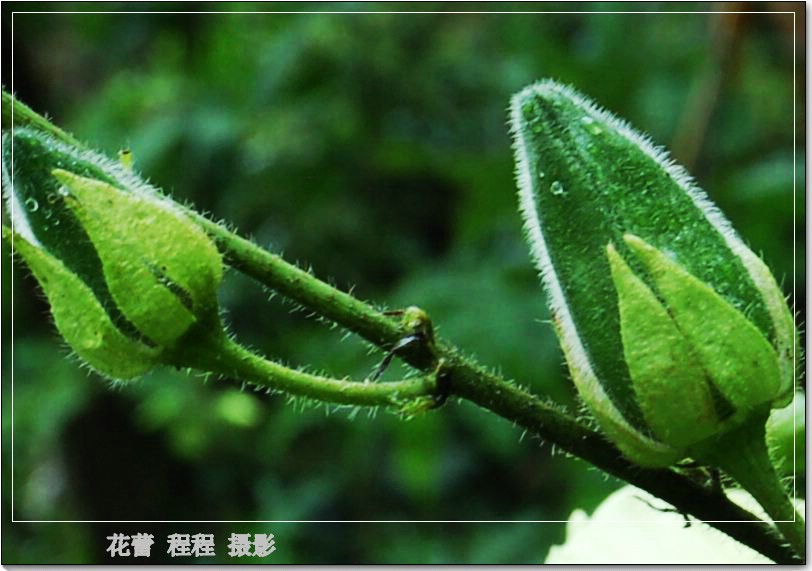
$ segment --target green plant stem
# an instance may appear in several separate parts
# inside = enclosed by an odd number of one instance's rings
[[[756,415],[740,426],[725,432],[703,445],[696,453],[697,459],[720,468],[733,478],[760,503],[797,554],[805,554],[805,522],[803,517],[797,513],[770,460],[765,438],[765,426],[769,411]]]
[[[431,374],[404,380],[385,382],[354,381],[324,377],[289,368],[261,357],[222,333],[210,336],[205,332],[189,342],[183,344],[186,348],[174,354],[173,359],[177,364],[238,379],[277,391],[331,403],[361,406],[400,406],[419,397],[429,397],[436,392],[435,375]]]
[[[15,126],[30,126],[49,133],[64,142],[81,148],[82,144],[69,134],[56,126],[46,118],[38,114],[22,103],[12,95],[3,90],[2,95],[2,121],[3,129],[7,129],[13,124]]]
[[[362,301],[319,280],[309,273],[287,262],[282,258],[231,232],[226,228],[197,213],[190,212],[198,222],[214,239],[224,254],[226,263],[238,270],[256,279],[268,287],[308,307],[317,309],[320,315],[344,326],[377,346],[389,348],[405,335],[398,323]],[[414,365],[422,369],[432,368],[436,363],[429,355],[423,355]]]
[[[558,410],[525,390],[485,370],[473,362],[460,356],[458,350],[439,340],[435,345],[416,344],[397,352],[403,360],[422,371],[433,371],[442,357],[447,373],[444,391],[470,401],[537,434],[557,447],[661,498],[683,512],[692,514],[776,562],[787,564],[800,562],[800,558],[785,546],[773,528],[719,494],[671,470],[653,470],[643,469],[626,461],[615,448],[598,433],[573,419],[572,414]],[[214,238],[230,265],[285,296],[304,305],[385,350],[391,349],[406,333],[399,324],[367,304],[319,280],[282,259],[189,209],[189,212]],[[75,139],[3,91],[3,121],[7,126],[13,108],[15,123],[35,126],[66,142],[84,148]],[[263,365],[252,361],[243,374],[263,376],[266,372]],[[238,369],[221,370],[225,374],[236,374]]]

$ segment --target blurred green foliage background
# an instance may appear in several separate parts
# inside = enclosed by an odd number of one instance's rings
[[[584,11],[570,14],[52,14],[19,12],[110,10],[351,10],[392,11],[399,6],[371,4],[256,5],[247,3],[102,5],[4,3],[2,10],[4,64],[3,83],[33,108],[111,156],[124,146],[133,149],[137,170],[176,197],[235,225],[243,233],[360,297],[391,308],[417,304],[429,312],[442,335],[509,377],[578,411],[522,235],[505,112],[510,95],[535,79],[552,76],[573,85],[675,151],[755,250],[762,253],[804,314],[804,29],[794,50],[792,14],[589,14],[630,8],[614,4],[499,4],[498,10]],[[22,520],[563,520],[575,507],[590,510],[618,484],[581,462],[551,453],[550,447],[471,405],[455,403],[406,423],[391,415],[297,407],[236,385],[162,369],[135,383],[114,387],[79,368],[57,338],[34,280],[3,249],[3,518],[11,516],[11,375],[14,371],[14,518]],[[446,562],[534,563],[542,560],[551,544],[564,540],[564,524],[224,524],[220,525],[16,524],[3,535],[5,562],[103,562],[110,532],[156,532],[151,562],[166,561],[165,534],[217,532],[218,561],[226,562],[225,537],[232,531],[275,532],[278,548],[272,562]],[[232,272],[221,291],[228,322],[240,339],[275,359],[362,379],[382,357]],[[759,4],[635,4],[634,10],[759,10]],[[422,4],[404,9],[455,11],[487,9],[482,5]]]

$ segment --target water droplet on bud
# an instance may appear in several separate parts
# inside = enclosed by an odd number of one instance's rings
[[[603,129],[599,125],[592,117],[588,116],[582,116],[581,121],[586,127],[589,132],[594,135],[598,135],[602,133]]]

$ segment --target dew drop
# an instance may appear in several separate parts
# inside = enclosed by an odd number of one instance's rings
[[[26,198],[25,204],[26,208],[31,212],[36,212],[39,208],[39,204],[36,199],[32,198],[28,198],[27,200]]]
[[[543,180],[545,178],[545,174],[543,171],[539,170],[537,175],[539,179]]]
[[[70,192],[68,188],[64,186],[60,186],[59,190],[58,188],[58,193],[61,197],[65,197],[70,196]]]
[[[603,129],[599,125],[592,117],[588,116],[582,116],[581,121],[586,127],[588,131],[594,135],[598,135],[602,133]]]
[[[553,195],[560,196],[566,195],[566,191],[564,187],[561,182],[556,180],[552,182],[550,186],[550,190]]]
[[[59,199],[59,195],[56,193],[49,193],[46,195],[46,199],[49,204],[55,204]]]

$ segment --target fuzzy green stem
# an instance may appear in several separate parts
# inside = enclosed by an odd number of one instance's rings
[[[772,532],[773,528],[718,494],[671,470],[648,470],[632,464],[623,458],[615,447],[600,434],[575,420],[571,414],[545,402],[518,386],[484,369],[471,360],[462,357],[456,348],[438,340],[434,345],[416,344],[397,352],[403,360],[421,370],[434,372],[440,359],[444,360],[446,383],[443,392],[467,400],[537,434],[554,445],[594,465],[667,501],[681,511],[693,515],[778,563],[797,563],[801,560]],[[302,304],[385,350],[390,350],[407,332],[398,322],[387,317],[371,306],[323,282],[267,251],[189,209],[188,211],[215,240],[229,265],[261,283]],[[3,120],[5,124],[13,106],[15,123],[35,126],[68,143],[84,148],[82,144],[4,92],[3,97]],[[275,368],[266,368],[267,361],[253,355],[241,363],[242,351],[233,350],[232,357],[237,359],[231,366],[217,369],[223,374],[242,377],[264,385]],[[397,390],[396,394],[401,398],[409,391]],[[358,389],[375,392],[382,389]],[[396,383],[380,383],[384,386]]]
[[[768,412],[753,416],[743,424],[727,431],[705,443],[694,453],[698,460],[719,467],[738,482],[765,510],[798,555],[803,557],[805,553],[805,520],[795,509],[770,460],[765,438],[765,428]]]
[[[409,401],[434,395],[437,388],[434,375],[426,375],[409,379],[389,382],[359,382],[316,375],[289,368],[259,356],[224,334],[220,334],[191,345],[194,349],[184,351],[174,357],[178,364],[242,380],[255,385],[290,394],[336,404],[362,406],[402,406]]]
[[[73,145],[78,147],[82,147],[81,143],[69,134],[56,126],[46,118],[36,113],[27,106],[19,101],[12,95],[3,90],[2,95],[2,119],[3,129],[8,129],[12,124],[15,126],[29,126],[49,133],[68,144]]]
[[[231,232],[222,225],[216,223],[197,213],[189,212],[215,241],[225,256],[225,260],[231,267],[252,277],[266,286],[310,308],[317,310],[320,315],[342,325],[376,345],[387,349],[392,347],[405,335],[398,322],[386,316],[368,304],[319,280],[309,273],[287,262],[283,258],[264,249],[254,243]],[[422,369],[432,369],[437,362],[430,354],[414,352],[410,363]]]

